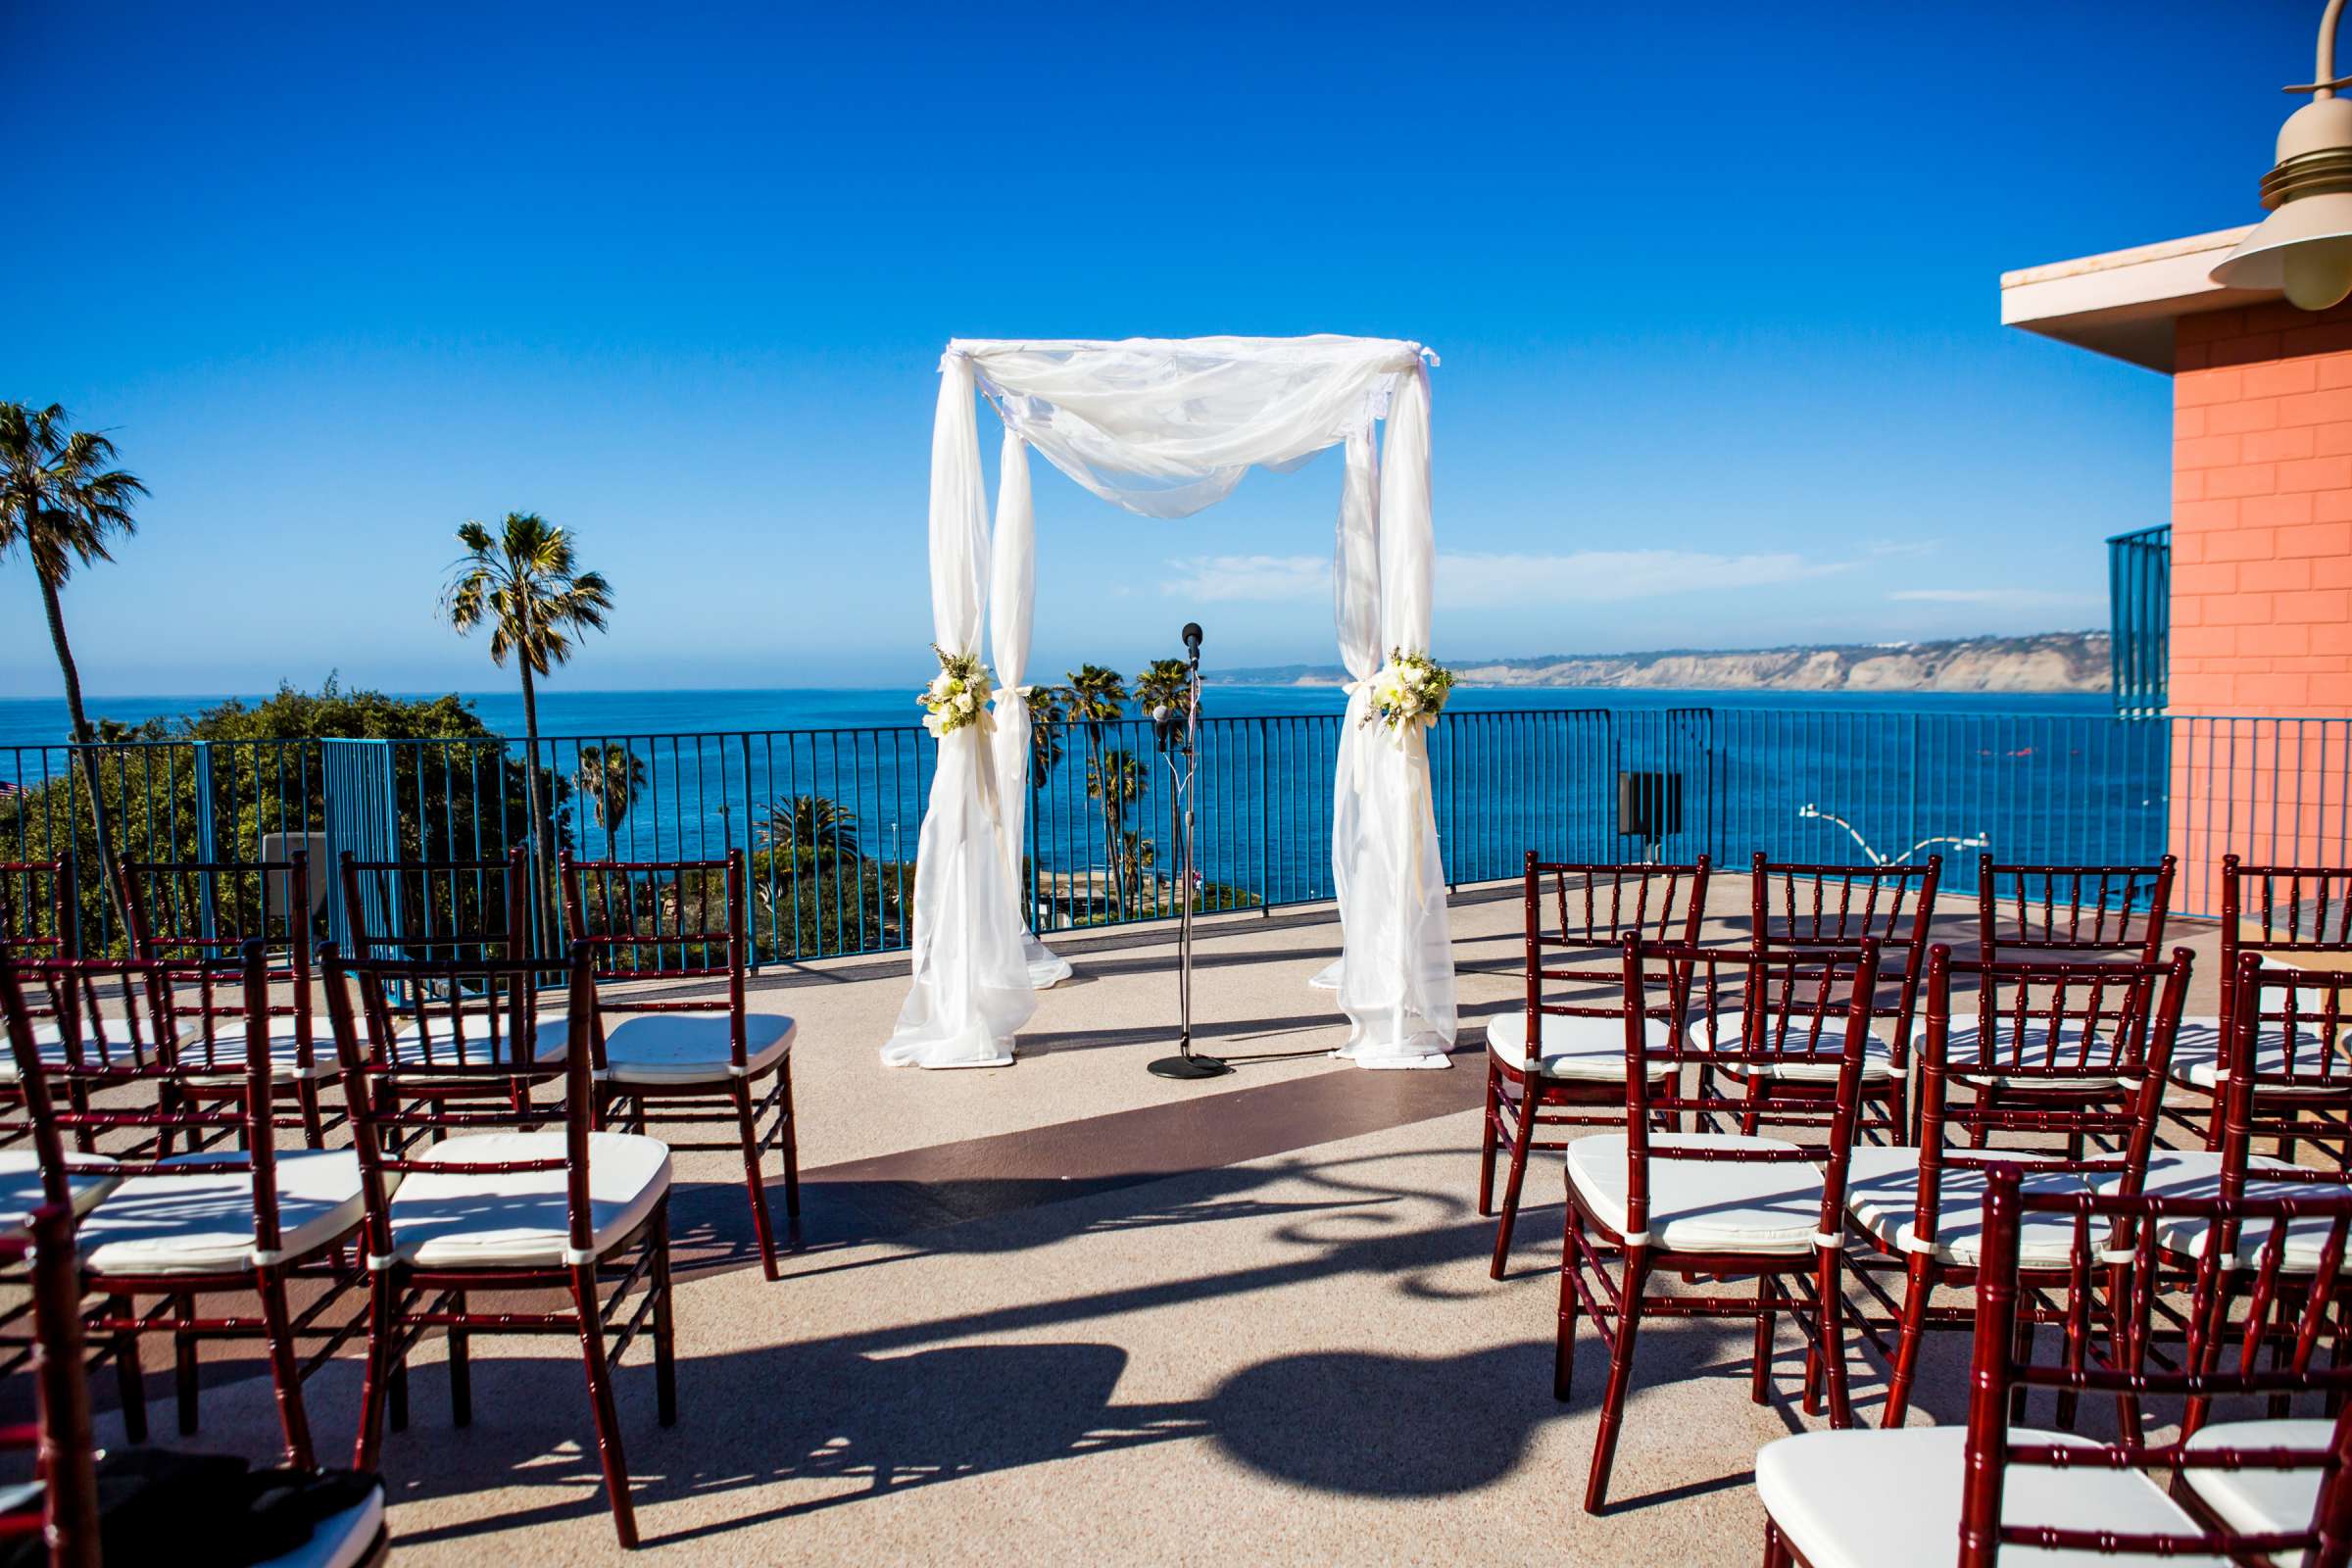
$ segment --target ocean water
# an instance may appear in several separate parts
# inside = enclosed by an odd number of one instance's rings
[[[1530,849],[1551,859],[1689,858],[1705,852],[1732,865],[1758,850],[1778,860],[1846,863],[1944,854],[1958,876],[1981,850],[2017,863],[2145,863],[2164,850],[2168,742],[2164,723],[2115,719],[2101,695],[1826,694],[1507,688],[1459,690],[1429,742],[1433,806],[1449,881],[1515,877]],[[818,796],[844,812],[834,843],[844,864],[868,857],[895,865],[913,858],[935,755],[910,690],[570,692],[542,696],[543,762],[559,779],[562,831],[576,849],[631,859],[701,858],[766,843],[771,814],[799,796]],[[1213,722],[1201,731],[1195,799],[1200,875],[1271,904],[1329,897],[1332,783],[1344,698],[1337,688],[1211,686],[1203,710]],[[1032,779],[1025,813],[1039,900],[1061,899],[1055,919],[1100,917],[1103,875],[1122,853],[1173,899],[1175,777],[1145,722],[1064,730],[1056,758]],[[0,784],[51,782],[66,773],[62,702],[0,702]],[[246,819],[283,817],[290,774],[318,762],[243,747],[214,758],[216,783]],[[458,840],[484,817],[434,801],[402,805],[439,854],[499,849]],[[627,749],[642,776],[610,824],[585,783],[608,746]],[[92,712],[127,721],[197,710],[217,698],[103,698]],[[1620,807],[1629,776],[1672,797],[1654,833],[1628,828]],[[520,731],[518,694],[475,694],[478,714],[512,743]],[[480,747],[439,748],[452,778],[496,779]],[[1128,805],[1110,821],[1092,778],[1105,764],[1124,780]],[[0,795],[0,838],[14,825],[30,846],[50,830]],[[889,940],[853,906],[858,930],[826,936],[829,952]],[[134,830],[157,843],[186,844],[191,822],[148,820]],[[121,762],[145,774],[192,764],[169,749]],[[778,927],[760,938],[776,954],[809,951],[808,933]]]
[[[557,687],[539,693],[541,733],[552,738],[879,727],[915,727],[920,717],[911,690],[889,688],[579,691]],[[1801,692],[1463,687],[1450,699],[1457,711],[1527,711],[1550,710],[1798,709],[1832,712],[1922,711],[1943,713],[2097,714],[2110,710],[2105,694],[1805,693]],[[1340,712],[1346,701],[1337,687],[1213,685],[1204,694],[1203,713],[1217,717],[1283,717]],[[63,698],[0,699],[0,750],[63,744],[70,739],[70,722]],[[90,697],[89,715],[131,723],[191,713],[225,700],[222,695]],[[520,693],[508,689],[463,693],[490,728],[510,736],[522,733]]]

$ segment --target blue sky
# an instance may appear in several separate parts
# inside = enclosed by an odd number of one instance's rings
[[[101,694],[248,690],[325,674],[402,689],[507,684],[432,614],[460,520],[534,509],[568,526],[619,590],[616,617],[564,678],[580,688],[898,683],[927,669],[923,506],[935,361],[947,337],[1341,332],[1420,338],[1445,357],[1434,378],[1442,659],[1892,638],[2102,624],[2104,535],[2166,517],[2170,393],[2165,378],[1999,327],[2000,270],[2248,221],[2290,80],[2307,79],[2318,3],[1817,5],[1034,8],[37,6],[0,2],[0,121],[17,155],[0,167],[16,298],[0,352],[0,398],[62,402],[150,483],[140,535],[66,596],[87,686]],[[1331,455],[1183,523],[1133,518],[1040,466],[1039,670],[1092,659],[1133,667],[1198,616],[1226,664],[1332,659],[1326,580],[1338,468]],[[0,563],[0,696],[51,695],[57,681],[25,566]]]

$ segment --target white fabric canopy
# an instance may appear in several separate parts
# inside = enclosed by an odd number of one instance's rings
[[[1389,649],[1428,651],[1433,559],[1427,366],[1417,343],[1318,335],[1292,339],[952,342],[944,359],[933,448],[930,534],[935,638],[950,655],[978,653],[984,609],[994,600],[992,648],[999,683],[994,736],[973,725],[945,736],[917,852],[912,986],[884,1060],[935,1067],[1010,1062],[1013,1035],[1034,1009],[1029,938],[1016,893],[1029,747],[1023,677],[1032,615],[1034,532],[1026,450],[1032,447],[1089,490],[1148,517],[1187,516],[1224,498],[1252,466],[1287,471],[1333,445],[1348,452],[1334,573],[1341,646],[1351,683],[1335,782],[1333,866],[1344,930],[1340,1001],[1351,1023],[1346,1054],[1362,1066],[1445,1066],[1457,1027],[1444,876],[1436,835],[1424,735],[1414,728],[1400,745],[1363,723],[1369,701],[1363,685]],[[997,534],[989,538],[974,410],[974,391],[988,395],[1006,426]],[[1376,451],[1374,422],[1386,418],[1385,451]]]

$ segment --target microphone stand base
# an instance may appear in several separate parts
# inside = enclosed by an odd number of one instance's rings
[[[1215,1057],[1187,1054],[1155,1059],[1149,1064],[1148,1070],[1155,1076],[1176,1080],[1200,1080],[1225,1075],[1233,1070],[1229,1064]]]

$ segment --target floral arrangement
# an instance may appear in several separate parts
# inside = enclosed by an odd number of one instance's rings
[[[924,726],[936,739],[976,724],[985,734],[993,730],[995,723],[988,708],[994,691],[991,675],[976,654],[953,655],[933,645],[942,669],[926,689],[917,694],[917,701],[926,709]]]
[[[1363,722],[1381,724],[1400,746],[1416,725],[1432,725],[1445,706],[1454,681],[1454,674],[1422,653],[1408,654],[1395,648],[1385,665],[1369,680],[1371,707]]]

